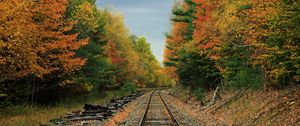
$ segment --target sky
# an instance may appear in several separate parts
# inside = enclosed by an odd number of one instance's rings
[[[151,45],[152,52],[157,58],[161,63],[163,59],[163,54],[165,39],[165,33],[170,31],[170,20],[171,10],[174,0],[97,0],[96,4],[100,8],[105,8],[116,11],[121,12],[124,16],[126,25],[129,29],[131,33],[141,37],[145,37]]]

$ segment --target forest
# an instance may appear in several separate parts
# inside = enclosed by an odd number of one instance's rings
[[[296,0],[268,0],[263,2],[256,0],[251,1],[239,0],[224,1],[214,0],[186,0],[182,1],[177,1],[173,7],[171,19],[172,23],[172,31],[166,34],[166,46],[164,54],[164,65],[165,63],[164,73],[176,80],[178,84],[191,89],[195,92],[206,92],[221,87],[224,89],[235,89],[239,90],[245,88],[269,90],[270,89],[284,89],[291,87],[299,86],[300,78],[300,15],[300,2]]]
[[[182,107],[186,105],[195,106],[192,110],[203,125],[213,122],[226,125],[253,124],[262,125],[271,124],[294,124],[299,123],[300,101],[300,0],[175,0],[169,18],[171,25],[169,32],[165,33],[163,56],[163,64],[158,60],[152,51],[150,42],[144,36],[134,35],[125,24],[125,17],[120,13],[107,9],[99,8],[96,4],[97,0],[0,0],[0,125],[41,125],[41,123],[48,123],[50,119],[57,118],[68,112],[81,109],[83,104],[90,103],[101,104],[119,97],[124,97],[132,92],[143,91],[143,96],[152,91],[148,105],[153,97],[161,100],[168,109],[167,104],[163,100],[158,89],[167,89],[162,94],[166,96],[167,101]],[[282,122],[277,123],[273,119]],[[120,116],[125,119],[124,115]]]
[[[133,87],[151,87],[162,84],[169,83],[167,77],[161,75],[161,65],[155,58],[150,49],[150,45],[144,37],[138,37],[130,33],[124,23],[123,16],[120,14],[97,8],[95,4],[96,0],[36,0],[31,1],[25,0],[2,0],[0,6],[0,66],[0,96],[1,100],[0,109],[14,104],[23,104],[34,105],[38,104],[47,105],[51,104],[74,95],[78,95],[86,93],[95,93],[101,94],[106,90],[118,89],[122,88],[129,89]]]
[[[171,17],[171,31],[166,34],[166,38],[164,54],[164,66],[163,73],[167,75],[177,83],[172,94],[184,102],[178,105],[187,108],[191,108],[190,112],[194,115],[205,125],[237,125],[241,126],[258,125],[264,126],[267,125],[300,125],[299,120],[300,104],[299,105],[300,87],[300,4],[299,0],[266,0],[262,1],[258,0],[177,0],[173,6]]]

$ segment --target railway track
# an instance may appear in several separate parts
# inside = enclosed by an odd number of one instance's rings
[[[168,107],[166,103],[160,94],[160,92],[158,91],[153,91],[151,94],[149,99],[147,103],[147,106],[140,121],[138,126],[179,126],[179,123],[176,118],[173,114]]]

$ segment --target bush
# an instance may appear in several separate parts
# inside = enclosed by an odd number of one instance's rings
[[[0,92],[0,110],[8,106],[12,105],[10,98],[8,95]]]
[[[136,87],[133,83],[126,81],[128,82],[124,82],[126,83],[121,87],[119,92],[121,96],[125,95],[129,93],[131,93],[135,91],[136,91]]]
[[[11,115],[15,116],[14,115],[26,114],[27,113],[29,109],[33,109],[29,107],[31,106],[21,105],[9,105],[11,106],[6,106],[4,110],[2,111],[0,111],[1,114]]]
[[[239,9],[241,10],[245,10],[253,8],[253,5],[249,4],[247,5],[240,5]]]
[[[198,100],[202,100],[204,98],[205,94],[205,90],[202,88],[197,88],[196,91],[195,89],[193,93],[197,99]]]
[[[235,72],[227,82],[228,85],[232,88],[240,89],[241,88],[251,86],[252,89],[257,89],[261,88],[262,84],[262,79],[263,75],[262,70],[259,68],[248,67],[244,67],[237,71],[235,71]]]
[[[191,88],[200,87],[201,87],[207,90],[214,88],[219,84],[220,77],[221,79],[220,72],[216,66],[215,62],[211,59],[205,54],[203,54],[196,52],[184,52],[183,50],[182,54],[180,54],[176,68],[176,71],[179,77],[181,85],[190,86]]]

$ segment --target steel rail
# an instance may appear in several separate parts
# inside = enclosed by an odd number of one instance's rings
[[[149,101],[148,99],[146,110],[144,111],[142,119],[140,120],[138,126],[142,126],[144,123],[148,112],[151,101],[153,95],[155,91],[153,91],[150,96]]]
[[[179,123],[179,121],[178,120],[170,110],[166,103],[163,99],[159,91],[158,94],[164,105],[167,110],[169,115],[171,116],[172,121],[174,125],[175,126],[180,126]]]

